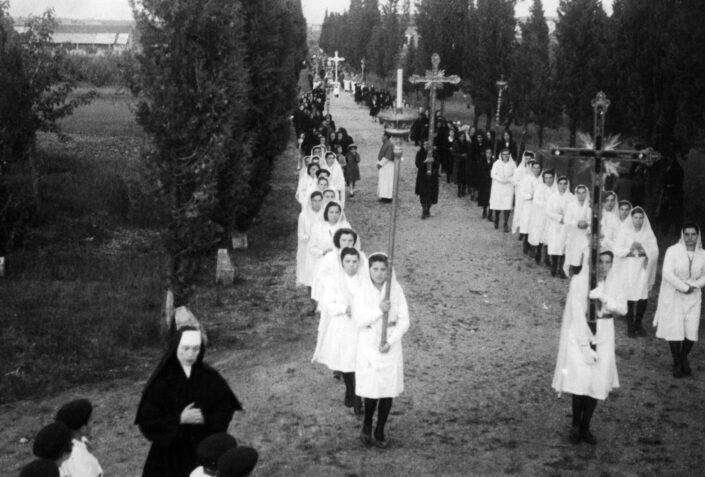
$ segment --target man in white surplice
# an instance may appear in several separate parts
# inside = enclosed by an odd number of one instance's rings
[[[377,161],[378,175],[378,183],[377,194],[381,202],[392,203],[393,193],[394,171],[394,164],[393,145],[391,142],[389,133],[385,131],[382,138],[383,142],[379,152]]]

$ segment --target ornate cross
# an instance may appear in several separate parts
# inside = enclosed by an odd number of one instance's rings
[[[425,89],[430,90],[429,134],[430,150],[432,154],[435,136],[435,119],[434,115],[435,111],[436,91],[437,87],[443,87],[444,83],[457,84],[460,82],[460,77],[456,75],[446,76],[444,70],[439,70],[440,56],[435,52],[431,58],[433,69],[426,71],[426,75],[422,77],[417,75],[413,75],[408,79],[412,84],[425,83]],[[427,165],[427,173],[431,173],[432,163]]]
[[[549,151],[551,155],[572,160],[587,159],[593,160],[592,185],[592,202],[591,245],[591,259],[589,264],[590,284],[591,289],[595,287],[597,283],[596,268],[600,243],[600,229],[602,214],[602,198],[604,163],[602,159],[612,159],[620,161],[637,162],[651,164],[660,158],[659,154],[650,148],[639,150],[604,150],[604,131],[606,112],[610,105],[610,101],[604,92],[598,92],[596,97],[591,102],[594,113],[594,148],[554,148]],[[590,321],[594,323],[594,310],[590,311]]]
[[[334,64],[334,79],[335,83],[338,83],[338,64],[343,61],[345,61],[345,58],[338,55],[338,51],[336,49],[334,57],[328,59],[330,60],[327,61],[335,63]]]

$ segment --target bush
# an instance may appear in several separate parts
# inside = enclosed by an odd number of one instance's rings
[[[90,84],[96,87],[113,86],[118,86],[125,85],[132,90],[131,84],[126,84],[125,80],[130,77],[130,74],[134,74],[135,60],[131,54],[125,53],[118,54],[112,53],[101,55],[87,55],[83,56],[75,55],[68,55],[67,60],[71,72],[77,81]]]

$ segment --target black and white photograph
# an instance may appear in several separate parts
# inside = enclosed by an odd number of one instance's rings
[[[705,9],[701,0],[0,0],[0,422],[1,474],[24,477],[232,477],[699,476],[705,474],[705,352],[698,342],[705,282],[705,52]]]

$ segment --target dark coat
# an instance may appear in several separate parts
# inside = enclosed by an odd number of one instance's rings
[[[142,473],[143,477],[187,477],[197,465],[196,448],[205,437],[215,433],[226,432],[234,412],[243,408],[223,377],[214,369],[202,362],[203,350],[198,360],[192,367],[191,376],[187,378],[176,357],[176,349],[184,329],[176,333],[172,344],[145,387],[137,412],[136,423],[144,436],[152,442]],[[195,403],[195,407],[202,411],[205,423],[201,425],[180,425],[180,416],[185,407],[191,403]]]
[[[427,174],[427,166],[424,162],[427,156],[427,151],[421,147],[417,152],[415,162],[417,169],[417,175],[415,189],[416,195],[419,195],[422,202],[428,201],[432,204],[437,204],[438,200],[439,190],[438,178],[439,174],[440,162],[436,156],[431,168],[431,174]]]
[[[494,161],[488,162],[483,153],[482,158],[477,163],[477,176],[478,198],[478,205],[481,207],[489,206],[489,202],[492,182],[491,175],[491,171]]]
[[[455,172],[456,184],[469,184],[470,160],[469,161],[470,152],[470,143],[466,140],[456,139],[452,146],[452,151],[454,167],[457,163],[457,171]]]
[[[413,141],[415,145],[419,146],[424,140],[428,139],[429,133],[429,124],[427,116],[424,114],[418,117],[412,124],[409,137],[411,141]]]

